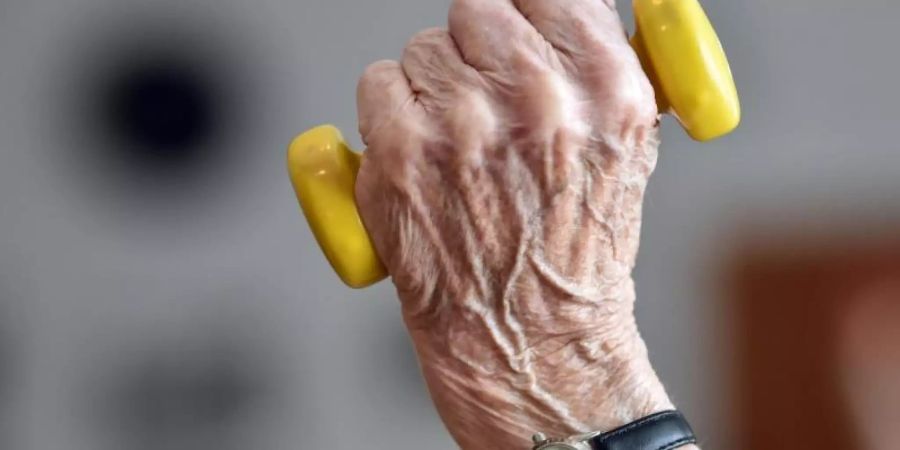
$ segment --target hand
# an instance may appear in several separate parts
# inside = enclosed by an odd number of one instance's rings
[[[538,430],[558,436],[609,429],[673,406],[650,365],[633,317],[634,288],[631,276],[638,248],[643,194],[657,157],[657,111],[651,86],[629,44],[612,0],[454,0],[449,14],[449,31],[435,28],[416,35],[407,46],[401,62],[382,61],[367,68],[358,90],[360,130],[367,148],[355,191],[364,221],[397,288],[405,320],[414,341],[432,397],[449,430],[463,449],[530,448],[529,436]]]

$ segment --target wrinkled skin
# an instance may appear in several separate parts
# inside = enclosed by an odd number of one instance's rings
[[[612,0],[456,0],[451,6],[448,29],[428,29],[411,39],[400,62],[384,61],[371,65],[358,84],[360,131],[368,147],[355,190],[363,219],[396,286],[427,384],[441,417],[460,446],[467,450],[531,448],[530,437],[537,430],[556,437],[609,429],[673,406],[648,361],[633,315],[635,293],[631,275],[638,248],[643,194],[657,157],[657,112],[652,88],[630,46]]]

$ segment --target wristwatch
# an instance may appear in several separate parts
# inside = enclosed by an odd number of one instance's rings
[[[690,426],[680,412],[672,410],[654,414],[607,432],[600,431],[573,436],[566,438],[548,438],[542,433],[536,433],[532,438],[535,445],[531,450],[673,450],[685,445],[696,443],[696,438]]]

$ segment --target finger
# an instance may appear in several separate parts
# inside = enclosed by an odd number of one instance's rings
[[[410,81],[411,88],[426,111],[432,109],[443,109],[451,105],[456,99],[480,85],[480,76],[475,69],[465,63],[455,43],[447,30],[435,28],[420,32],[412,38],[405,49],[402,61],[403,70]]]
[[[451,6],[449,17],[449,30],[465,61],[479,71],[496,74],[502,74],[521,70],[525,67],[550,63],[554,64],[555,55],[550,47],[530,23],[520,14],[509,0],[455,0]]]
[[[572,77],[578,80],[590,97],[599,104],[598,123],[610,126],[610,132],[634,126],[648,126],[655,122],[657,113],[652,88],[629,41],[620,18],[612,3],[593,0],[513,0],[516,6],[535,28],[560,54],[560,58]]]
[[[359,129],[363,142],[368,145],[370,137],[376,130],[406,114],[410,114],[415,102],[415,96],[407,78],[399,62],[386,60],[374,63],[367,67],[359,82],[357,90],[357,98]]]
[[[623,25],[615,8],[596,0],[512,0],[518,10],[551,45],[565,57],[574,63],[604,66],[612,62],[619,63],[619,57],[617,51],[623,48],[630,48]]]

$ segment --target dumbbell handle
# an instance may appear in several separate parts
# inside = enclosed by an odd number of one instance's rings
[[[637,27],[631,42],[655,90],[659,112],[673,114],[692,139],[706,142],[729,133],[740,123],[740,104],[730,68],[720,42],[708,18],[697,0],[633,0]],[[366,287],[388,277],[387,273],[377,254],[356,207],[354,189],[361,156],[351,150],[335,127],[327,125],[315,128],[297,137],[290,145],[288,155],[289,173],[299,201],[315,237],[331,265],[346,284],[355,288]]]

